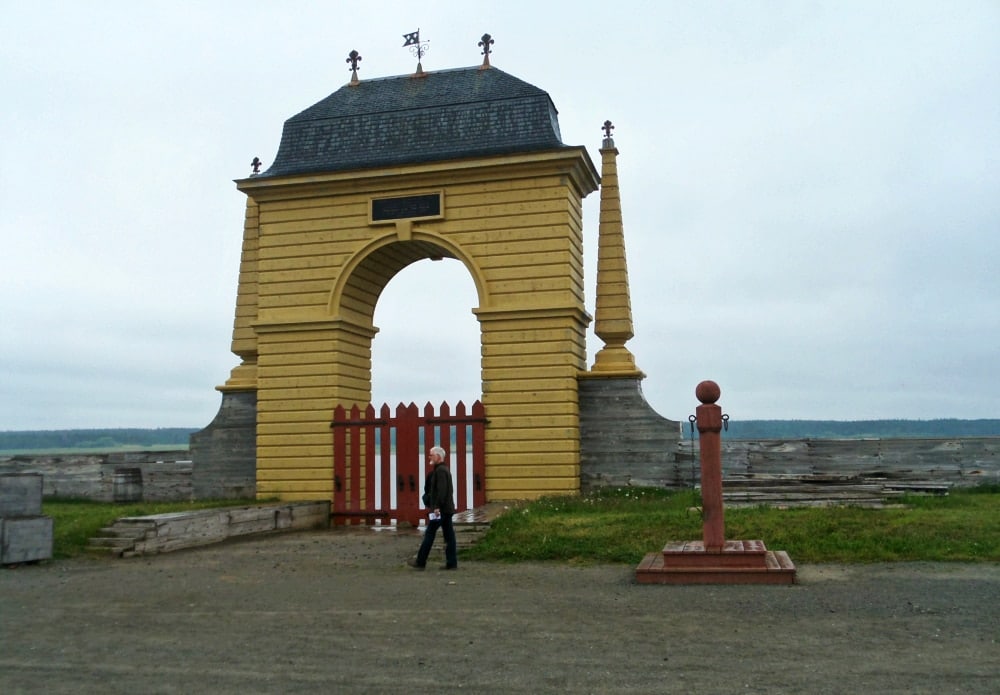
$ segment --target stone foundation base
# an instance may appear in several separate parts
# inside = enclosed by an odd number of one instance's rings
[[[256,391],[223,392],[219,411],[211,423],[202,430],[191,435],[190,442],[190,451],[192,462],[192,490],[194,499],[228,499],[251,498],[256,497]]]
[[[579,378],[581,490],[585,493],[597,488],[631,486],[674,487],[683,486],[684,471],[678,468],[676,452],[680,437],[680,423],[666,419],[654,411],[642,394],[641,379],[636,377],[596,378]]]

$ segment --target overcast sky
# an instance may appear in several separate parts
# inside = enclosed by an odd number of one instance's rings
[[[1000,2],[820,2],[688,1],[540,3],[536,2],[49,2],[5,2],[0,36],[0,430],[94,427],[205,426],[216,413],[222,384],[238,360],[229,352],[245,200],[232,181],[249,175],[253,156],[272,163],[284,121],[348,82],[347,53],[360,51],[362,80],[410,73],[416,65],[401,36],[419,28],[430,49],[422,63],[427,71],[478,65],[482,33],[495,37],[492,65],[547,91],[558,109],[564,143],[586,146],[598,165],[603,120],[614,122],[636,338],[627,344],[644,373],[643,394],[660,415],[682,421],[695,410],[695,384],[709,378],[722,385],[721,406],[734,419],[998,418],[1000,402]],[[462,265],[425,261],[393,279],[376,310],[374,388],[376,401],[474,400],[480,393],[476,292]],[[585,199],[587,309],[593,314],[599,193]],[[589,335],[589,363],[603,343]]]

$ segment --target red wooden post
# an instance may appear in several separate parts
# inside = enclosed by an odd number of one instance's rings
[[[350,465],[350,479],[349,510],[354,511],[363,509],[363,504],[361,494],[362,464],[361,457],[361,427],[359,423],[361,415],[357,404],[351,406],[350,415],[351,424],[350,429],[349,457]],[[360,522],[360,517],[353,517],[348,522],[353,525]]]
[[[438,443],[447,451],[448,447],[447,442],[442,441],[438,442],[435,441],[435,432],[436,428],[432,421],[435,420],[435,408],[428,400],[423,409],[423,415],[421,419],[423,436],[423,448],[418,453],[420,464],[418,469],[420,472],[419,481],[426,481],[426,477],[428,472],[427,463],[427,456],[429,449]],[[419,489],[422,495],[423,486],[423,482],[420,482]]]
[[[486,504],[485,457],[485,410],[481,401],[477,400],[472,406],[472,415],[475,420],[472,427],[473,437],[473,508]]]
[[[374,406],[369,402],[364,413],[364,426],[358,428],[359,436],[363,431],[364,464],[365,510],[376,510],[376,483],[375,462],[376,458],[375,443],[375,413]],[[364,518],[364,523],[369,524],[375,523],[373,517]]]
[[[451,429],[454,423],[451,417],[450,405],[443,400],[439,409],[439,413],[435,421],[439,423],[437,426],[437,444],[445,449],[447,455],[445,461],[449,466],[449,470],[451,470],[450,459],[453,454],[451,443]],[[433,439],[427,443],[428,450],[433,444]],[[428,418],[434,418],[433,408]]]
[[[435,410],[433,405],[428,401],[424,407],[421,421],[423,428],[423,451],[419,452],[422,468],[426,461],[427,453],[432,446],[435,446],[435,426],[433,422],[435,419]],[[449,448],[448,443],[441,441],[440,445],[447,450]]]
[[[453,475],[457,496],[456,511],[464,511],[473,507],[472,501],[467,495],[469,473],[466,429],[467,431],[466,408],[464,402],[460,400],[456,405],[455,420],[451,425],[455,430],[455,444],[453,454],[455,463]]]
[[[417,526],[422,516],[419,506],[422,491],[419,487],[420,471],[424,453],[419,451],[419,441],[420,419],[418,407],[412,401],[408,407],[400,403],[397,407],[396,413],[397,425],[397,519]]]
[[[721,552],[725,543],[724,512],[722,490],[721,449],[722,409],[716,403],[721,394],[721,388],[714,382],[709,380],[700,382],[696,388],[696,396],[701,403],[696,409],[696,420],[700,438],[700,453],[703,523],[703,541],[706,552]]]
[[[345,511],[346,507],[345,491],[346,487],[346,449],[345,445],[346,435],[345,427],[340,424],[347,420],[347,416],[343,406],[339,405],[334,409],[333,430],[334,470],[334,485],[333,508],[334,513]],[[334,523],[341,523],[341,517],[334,516]]]
[[[390,467],[392,452],[392,436],[391,411],[387,402],[381,406],[379,427],[380,435],[380,442],[381,494],[382,510],[390,510],[392,506],[391,494],[393,482]]]
[[[456,456],[456,447],[452,447],[452,431],[456,426],[455,419],[451,414],[451,407],[446,401],[442,401],[437,418],[436,417],[438,445],[445,449],[446,453],[445,462],[452,476],[454,491],[458,493],[460,482],[459,462]],[[457,511],[461,511],[460,494],[457,501],[453,499]]]
[[[679,584],[790,584],[795,582],[795,567],[785,551],[768,551],[761,540],[725,540],[722,485],[721,431],[728,420],[716,403],[722,392],[715,382],[706,380],[698,384],[695,393],[701,405],[697,407],[695,418],[700,435],[700,452],[703,520],[703,541],[669,541],[661,551],[647,554],[636,568],[636,579],[641,583]]]

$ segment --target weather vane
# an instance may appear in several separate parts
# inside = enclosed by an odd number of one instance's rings
[[[351,84],[354,85],[359,83],[358,72],[359,68],[358,63],[362,61],[362,57],[357,50],[352,50],[345,62],[350,63],[352,72]]]
[[[429,41],[421,42],[419,29],[415,32],[409,33],[402,35],[405,41],[402,47],[409,47],[412,54],[418,58],[417,73],[423,73],[421,60],[423,56],[429,49]]]
[[[489,58],[491,51],[491,47],[494,41],[489,33],[484,33],[478,45],[483,49],[482,54],[484,57],[481,69],[485,69],[490,67],[490,62]]]

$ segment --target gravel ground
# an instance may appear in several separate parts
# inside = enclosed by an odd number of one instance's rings
[[[148,558],[57,561],[0,570],[0,693],[390,693],[463,690],[478,693],[998,693],[1000,682],[1000,564],[800,565],[795,586],[668,586],[635,584],[632,567],[462,562],[458,572],[414,571],[404,565],[420,541],[413,531],[381,532],[341,529],[274,535]]]

